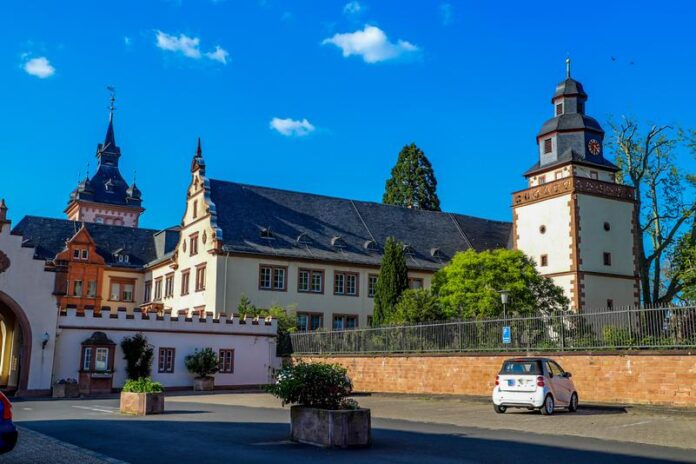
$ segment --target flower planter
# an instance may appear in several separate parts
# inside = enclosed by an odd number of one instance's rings
[[[369,447],[371,443],[371,414],[369,409],[339,410],[330,410],[299,406],[291,406],[291,440],[302,443],[323,447],[354,448]]]
[[[214,377],[206,377],[204,378],[194,378],[193,385],[193,391],[214,391]]]
[[[139,415],[143,415],[160,414],[164,412],[164,392],[152,393],[141,393],[121,392],[120,401],[120,411],[122,414]]]
[[[54,383],[52,390],[52,398],[79,398],[80,394],[79,388],[79,384],[75,383]]]

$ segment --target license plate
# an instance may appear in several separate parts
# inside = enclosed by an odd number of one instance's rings
[[[508,386],[515,386],[515,380],[513,379],[508,379],[507,382]]]

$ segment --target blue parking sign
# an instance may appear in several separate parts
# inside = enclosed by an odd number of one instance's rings
[[[510,326],[504,326],[502,330],[502,342],[505,344],[510,344],[511,342],[511,330]]]

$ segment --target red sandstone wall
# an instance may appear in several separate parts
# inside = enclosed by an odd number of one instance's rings
[[[696,407],[696,353],[592,354],[566,354],[548,356],[558,361],[564,369],[571,372],[581,401],[632,404],[649,404]],[[460,355],[335,356],[308,356],[295,358],[307,361],[338,363],[346,367],[357,391],[366,392],[474,395],[489,396],[494,385],[495,377],[503,361],[513,355]]]

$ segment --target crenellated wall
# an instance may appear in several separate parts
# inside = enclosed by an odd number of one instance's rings
[[[81,356],[81,343],[97,331],[105,333],[108,338],[116,344],[114,360],[113,387],[120,388],[126,380],[125,363],[120,345],[123,338],[139,333],[143,334],[154,349],[152,378],[168,388],[191,388],[194,376],[187,371],[184,362],[185,356],[197,349],[211,347],[216,353],[221,349],[234,349],[234,373],[216,373],[215,382],[217,388],[255,386],[269,383],[271,370],[280,364],[275,354],[277,321],[227,318],[223,313],[217,317],[195,318],[177,317],[167,313],[160,315],[137,312],[128,315],[125,311],[108,311],[104,307],[98,315],[92,310],[85,310],[84,315],[78,313],[72,308],[58,317],[54,379],[78,378]],[[159,358],[159,348],[175,348],[174,372],[158,372]]]

